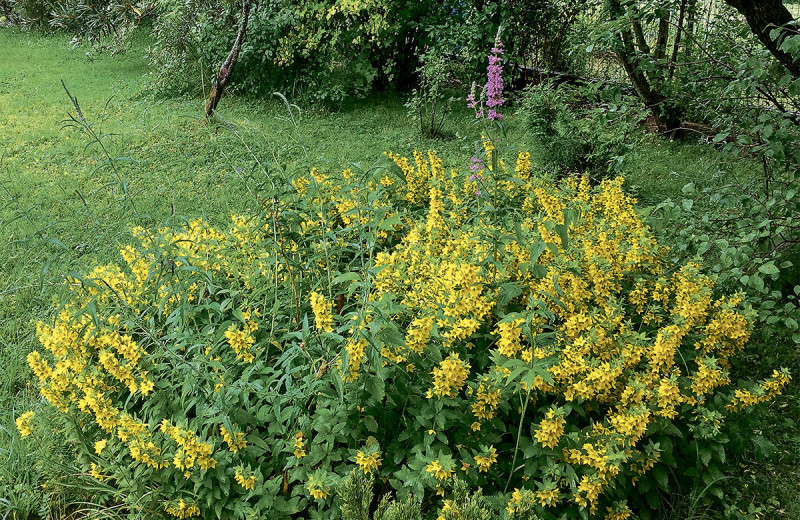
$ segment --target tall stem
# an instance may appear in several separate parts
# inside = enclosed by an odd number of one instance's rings
[[[520,438],[521,438],[524,418],[530,398],[532,387],[529,387],[526,393],[525,401],[522,407],[518,430],[510,472],[504,490],[505,494],[507,491],[516,468],[515,467],[516,459],[518,454]]]

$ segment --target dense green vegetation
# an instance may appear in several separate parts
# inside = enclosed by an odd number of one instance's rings
[[[620,277],[619,301],[647,282],[682,287],[681,266],[696,260],[703,266],[686,276],[719,302],[740,291],[751,339],[737,356],[725,349],[707,365],[734,383],[703,404],[684,402],[677,417],[650,422],[644,440],[677,446],[634,486],[631,466],[611,481],[597,518],[742,519],[800,518],[800,409],[796,379],[776,396],[769,382],[775,369],[798,367],[798,205],[793,101],[798,80],[778,66],[738,19],[715,14],[723,31],[737,26],[738,52],[703,68],[677,67],[641,51],[628,58],[657,94],[660,108],[613,87],[547,84],[507,94],[501,133],[465,106],[466,84],[479,78],[497,26],[519,5],[475,12],[471,3],[459,4],[470,23],[461,31],[446,8],[408,14],[399,2],[381,2],[377,23],[357,26],[372,5],[317,18],[323,2],[297,14],[304,33],[285,34],[294,3],[254,13],[252,34],[273,30],[276,38],[255,39],[240,61],[240,79],[211,120],[202,116],[208,80],[232,41],[237,5],[226,5],[227,17],[198,2],[193,13],[169,1],[140,16],[122,4],[104,14],[123,31],[111,41],[101,23],[69,25],[66,11],[49,23],[96,43],[71,48],[66,34],[0,28],[0,382],[0,514],[9,519],[63,516],[197,516],[193,500],[209,515],[363,518],[496,518],[508,512],[512,518],[582,518],[592,500],[574,500],[580,477],[597,478],[598,468],[560,451],[595,441],[589,423],[610,425],[612,405],[626,386],[574,402],[559,388],[529,401],[531,377],[547,373],[535,360],[516,373],[513,330],[527,342],[567,333],[571,314],[561,311],[555,283],[540,309],[527,298],[540,274],[514,274],[520,260],[497,254],[497,247],[546,248],[537,221],[561,234],[544,192],[580,215],[580,197],[559,179],[585,173],[595,184],[621,174],[624,192],[637,198],[636,213],[665,247],[662,267],[632,268]],[[250,445],[235,464],[232,438],[218,444],[220,471],[192,474],[195,489],[163,471],[100,463],[100,440],[122,458],[130,446],[90,422],[46,404],[26,358],[47,336],[36,325],[57,323],[64,303],[82,328],[80,312],[113,329],[116,312],[149,350],[161,352],[152,400],[112,391],[117,405],[148,420],[175,419],[163,437],[191,445],[191,431],[207,441],[241,431]],[[494,304],[482,327],[466,337],[473,349],[451,349],[443,324],[431,333],[431,352],[398,371],[417,319],[446,300],[393,301],[415,287],[379,285],[381,268],[424,281],[425,269],[447,276],[447,261],[478,268]],[[588,74],[594,67],[547,30],[527,31],[508,27],[508,62]],[[191,371],[215,363],[185,345],[229,346],[222,360],[234,400],[214,405],[223,419],[199,424],[200,406],[170,408],[207,382]],[[115,303],[107,265],[138,266],[118,252],[131,244],[153,272],[180,283],[138,280],[142,306]],[[469,434],[471,401],[495,369],[512,372],[496,418]],[[298,392],[325,396],[297,406],[290,392],[256,401],[280,410],[251,421],[247,392],[279,380],[273,365],[292,373]],[[253,309],[262,311],[254,349],[266,349],[263,359],[250,366],[242,346],[223,333],[249,321]],[[410,158],[431,149],[459,178],[431,178],[384,153]],[[612,20],[592,32],[593,45],[621,53],[614,30],[637,13],[624,1]],[[389,35],[398,34],[397,13],[413,18],[415,62],[401,63]],[[563,278],[592,267],[590,250],[567,256],[565,239],[559,238]],[[250,283],[248,261],[262,254],[272,262],[276,283]],[[762,403],[746,411],[725,411],[735,388],[748,388]],[[416,273],[377,255],[386,252],[425,258],[427,267]],[[287,54],[281,69],[259,69],[258,45]],[[667,139],[675,119],[696,121],[704,136]],[[565,1],[532,13],[551,23],[581,4]],[[676,387],[691,395],[693,371],[684,359],[672,373]],[[30,16],[38,2],[0,2],[3,17]],[[627,306],[623,315],[654,340],[661,330]],[[654,32],[667,17],[654,3],[638,22]],[[563,488],[558,507],[537,496],[555,477]],[[599,16],[599,11],[564,24],[568,41]],[[232,264],[194,273],[207,251],[204,247]],[[512,172],[519,150],[529,150],[532,176]],[[199,217],[214,234],[210,247],[192,233]],[[437,193],[445,195],[442,213],[454,227],[435,223]],[[159,300],[164,286],[193,308]],[[394,417],[422,417],[406,435]],[[551,359],[567,360],[570,350],[554,340]],[[466,54],[458,64],[441,56],[461,44]],[[550,50],[532,58],[524,49],[534,41]],[[669,2],[673,23],[690,2]],[[597,240],[596,229],[583,229],[571,239]],[[354,335],[346,320],[371,316]],[[441,128],[425,123],[448,105]],[[378,507],[378,500],[391,489],[399,501]],[[593,195],[604,202],[616,192],[606,185]],[[564,420],[552,446],[543,432],[546,423],[557,431]],[[484,245],[496,248],[492,263],[478,253]],[[692,90],[702,74],[722,78]],[[353,468],[372,469],[368,481],[348,472]],[[486,466],[506,489],[474,470]],[[721,53],[727,42],[712,43],[703,52]],[[337,423],[348,425],[349,438],[331,431]],[[282,261],[296,276],[278,280]],[[272,228],[274,239],[258,233],[258,222]],[[208,294],[191,292],[192,283],[208,284]],[[178,24],[193,42],[175,41]],[[602,304],[590,312],[599,331]],[[312,48],[302,46],[302,36],[320,38]],[[151,239],[133,238],[132,228],[144,229]],[[618,68],[605,79],[623,79],[627,70]],[[426,241],[454,252],[440,256]],[[212,34],[214,40],[197,55],[198,45]],[[784,52],[799,52],[789,35]],[[469,165],[486,164],[473,179]],[[606,455],[621,457],[613,440]],[[460,466],[460,484],[447,485]],[[248,215],[231,228],[231,215]],[[582,468],[574,479],[563,467]],[[30,424],[17,419],[35,410]],[[373,37],[372,47],[352,49]],[[476,251],[463,251],[466,236]],[[694,350],[688,339],[681,356]]]

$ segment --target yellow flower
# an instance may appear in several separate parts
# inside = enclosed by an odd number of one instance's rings
[[[256,477],[253,473],[249,477],[245,477],[238,468],[235,474],[235,478],[236,482],[240,484],[245,490],[254,490],[254,485],[256,481]]]
[[[103,439],[95,442],[95,451],[98,455],[102,453],[102,452],[105,448],[107,444],[107,439]]]
[[[200,509],[194,504],[188,503],[182,498],[176,503],[165,505],[166,512],[173,516],[183,519],[201,515],[200,514]]]
[[[433,393],[439,397],[446,396],[454,398],[463,386],[469,374],[470,365],[460,360],[458,354],[450,354],[449,358],[442,361],[439,366],[431,372],[434,377],[434,386]]]
[[[561,416],[556,416],[555,410],[550,409],[547,414],[546,419],[541,422],[539,427],[535,433],[536,440],[545,447],[554,448],[558,445],[560,439],[564,432],[564,426],[566,422]]]
[[[236,432],[232,435],[224,426],[220,426],[220,431],[224,441],[229,445],[229,450],[233,453],[237,453],[241,449],[247,446],[247,442],[244,438],[244,433],[240,432]]]
[[[516,510],[518,505],[522,499],[522,495],[521,491],[517,488],[515,488],[509,501],[505,509],[512,515]]]
[[[435,478],[440,481],[449,478],[453,471],[452,469],[445,471],[437,459],[426,466],[426,472],[432,473]]]
[[[381,464],[381,460],[377,452],[371,454],[367,456],[359,449],[355,457],[355,461],[359,466],[362,471],[366,474],[370,474],[373,470],[377,470]]]
[[[254,356],[250,350],[251,346],[255,343],[255,340],[248,331],[239,329],[235,324],[231,324],[224,334],[229,344],[238,357],[249,363],[254,362]]]
[[[497,461],[497,453],[495,447],[490,447],[490,448],[486,455],[478,455],[474,457],[479,472],[488,472],[489,468]]]
[[[495,331],[499,336],[497,343],[500,354],[509,357],[515,357],[522,347],[520,338],[522,331],[521,326],[526,320],[519,318],[512,321],[497,324]]]
[[[313,498],[318,499],[324,499],[329,496],[329,492],[325,486],[324,482],[320,482],[314,475],[310,475],[306,487]]]
[[[107,477],[101,473],[100,468],[97,464],[93,463],[91,463],[91,468],[90,475],[97,480],[101,482]]]
[[[299,459],[305,457],[307,454],[306,447],[304,441],[302,432],[298,432],[295,437],[294,446],[294,453],[295,457]]]
[[[329,493],[323,490],[316,488],[310,490],[310,493],[313,498],[318,499],[326,499],[329,494]]]
[[[327,303],[324,296],[316,292],[311,292],[310,297],[312,309],[315,316],[316,329],[325,332],[332,332],[333,330],[332,303]]]
[[[24,413],[16,419],[16,425],[22,437],[25,437],[31,434],[33,431],[31,427],[31,420],[35,414],[32,410]]]
[[[541,506],[551,506],[555,505],[558,501],[559,497],[559,488],[556,486],[552,486],[554,487],[548,489],[536,491],[536,497],[540,502]]]

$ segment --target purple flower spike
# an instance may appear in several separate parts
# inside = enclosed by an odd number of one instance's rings
[[[475,110],[476,119],[481,119],[485,116],[492,121],[502,121],[502,114],[495,109],[504,105],[503,92],[503,61],[504,47],[498,35],[498,36],[488,58],[489,64],[487,68],[487,82],[484,89],[486,105],[488,112],[484,112],[483,99],[483,94],[480,101],[475,97],[475,86],[473,83],[473,91],[468,95],[466,99],[468,107]]]
[[[504,102],[502,97],[503,93],[502,63],[503,45],[498,36],[495,46],[492,49],[492,53],[489,57],[489,65],[487,69],[487,75],[488,79],[486,87],[487,95],[487,106],[491,108],[502,106]],[[494,110],[489,110],[488,116],[490,120],[501,120],[503,116]]]

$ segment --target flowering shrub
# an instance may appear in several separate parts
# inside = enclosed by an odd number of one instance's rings
[[[483,502],[469,505],[463,485],[500,497],[509,517],[578,518],[626,519],[645,507],[653,485],[668,487],[667,467],[687,464],[673,440],[693,446],[707,466],[724,439],[724,420],[778,394],[790,378],[786,369],[757,384],[732,381],[727,370],[750,336],[752,313],[738,295],[717,296],[712,281],[691,264],[672,270],[617,178],[592,188],[585,179],[554,183],[531,172],[529,154],[519,153],[512,170],[485,141],[486,165],[475,163],[474,172],[447,171],[435,153],[415,154],[412,161],[389,153],[393,166],[368,172],[324,174],[316,170],[292,180],[258,218],[235,217],[225,230],[196,219],[177,229],[134,230],[135,243],[121,250],[123,263],[98,267],[83,278],[71,278],[71,296],[52,323],[38,325],[43,350],[28,357],[44,397],[63,413],[88,472],[123,490],[131,510],[182,518],[286,517],[301,512],[308,517],[329,517],[354,506],[336,498],[340,486],[364,487],[346,478],[355,470],[398,492],[397,508],[418,496],[428,515],[455,518],[455,510],[486,511]]]

